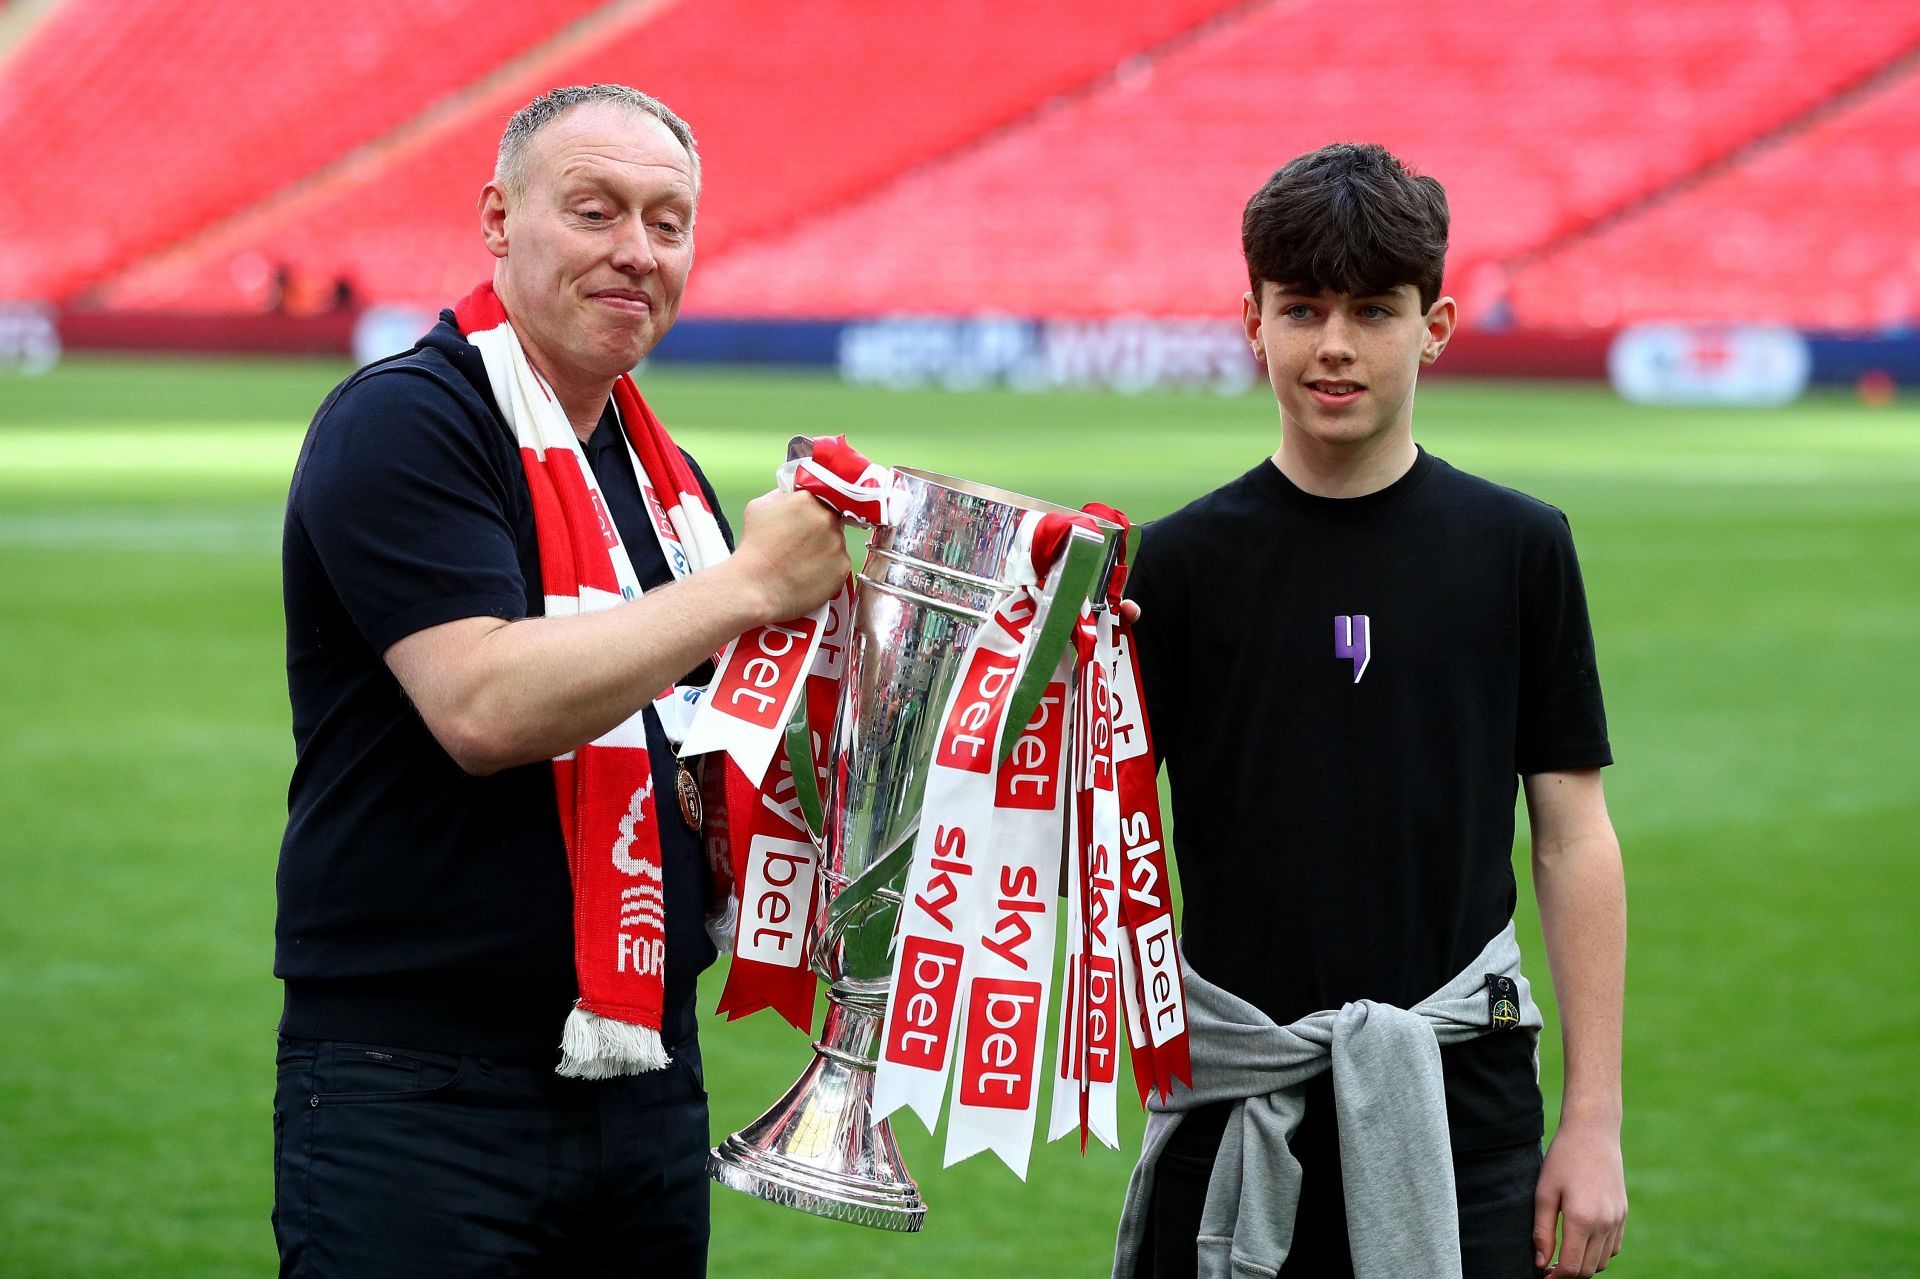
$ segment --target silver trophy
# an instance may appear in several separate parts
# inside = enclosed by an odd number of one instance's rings
[[[1028,511],[1078,514],[1031,498],[927,472],[896,468],[893,524],[875,531],[856,583],[850,651],[831,741],[823,808],[823,857],[812,967],[828,984],[827,1011],[812,1063],[775,1106],[710,1152],[708,1170],[724,1186],[812,1214],[886,1230],[917,1232],[926,1211],[888,1123],[871,1120],[875,1056],[887,1005],[895,933],[938,720],[974,633],[1013,588],[1017,532]],[[1100,601],[1117,546],[1118,526],[1099,520],[1099,534],[1079,530],[1040,619],[1041,646],[1068,629],[1084,595]],[[1008,721],[1024,724],[1033,707],[1016,696]],[[810,442],[795,440],[790,455],[805,455]]]

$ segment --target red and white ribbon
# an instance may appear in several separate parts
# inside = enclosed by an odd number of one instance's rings
[[[810,966],[811,930],[818,901],[818,848],[801,809],[792,762],[782,750],[759,788],[751,787],[731,759],[716,759],[711,766],[725,765],[729,779],[729,821],[740,822],[739,814],[750,814],[745,833],[731,841],[731,871],[726,880],[733,894],[734,934],[723,947],[734,955],[717,1010],[733,1020],[770,1006],[801,1030],[811,1026],[816,984]],[[851,619],[851,583],[827,604],[821,634],[805,684],[806,711],[816,794],[824,794],[826,750],[846,659],[846,645]]]
[[[1015,586],[976,632],[939,722],[895,946],[891,993],[876,1073],[874,1113],[880,1119],[907,1105],[933,1130],[942,1104],[957,1038],[967,1029],[969,963],[976,963],[1002,856],[997,831],[998,756],[1007,710],[1041,625],[1044,599],[1037,587],[1044,567],[1037,559],[1036,541],[1064,546],[1063,538],[1048,536],[1059,520],[1033,513],[1022,522],[1011,557]]]
[[[874,463],[849,445],[844,436],[814,438],[809,456],[787,460],[777,472],[777,484],[785,491],[808,491],[852,521],[868,529],[892,525],[895,497],[893,469]]]
[[[954,1072],[945,1161],[948,1166],[983,1150],[992,1150],[1018,1176],[1026,1178],[1042,1078],[1055,937],[1054,907],[1062,842],[1073,656],[1069,649],[1061,658],[1032,715],[995,774],[993,841],[981,860],[980,872],[990,885],[988,908],[965,965],[965,1017]]]
[[[1118,874],[1119,808],[1113,768],[1111,702],[1108,678],[1112,614],[1083,605],[1073,642],[1079,661],[1075,715],[1075,796],[1069,825],[1068,924],[1058,1057],[1049,1141],[1078,1129],[1083,1151],[1089,1134],[1112,1148],[1118,1144],[1115,1098],[1122,1014]]]
[[[759,784],[777,752],[815,653],[829,629],[831,601],[807,616],[757,627],[736,638],[722,651],[713,680],[687,731],[682,753],[691,755],[724,751],[751,783]],[[870,527],[887,522],[893,472],[868,461],[838,436],[816,442],[813,456],[788,462],[779,473],[783,490],[810,492],[849,519]]]
[[[1143,1102],[1152,1090],[1167,1098],[1175,1082],[1192,1085],[1184,994],[1180,972],[1154,752],[1143,708],[1136,651],[1124,621],[1116,630],[1112,667],[1113,737],[1120,820],[1121,911],[1126,942],[1122,951],[1135,1080]]]
[[[1143,1102],[1154,1091],[1167,1098],[1175,1082],[1192,1085],[1183,985],[1180,976],[1155,755],[1145,709],[1136,647],[1120,609],[1127,572],[1125,537],[1132,527],[1124,512],[1099,504],[1089,504],[1088,510],[1122,527],[1122,549],[1108,582],[1107,603],[1115,615],[1110,672],[1114,762],[1120,812],[1122,976],[1135,1082]]]
[[[964,1003],[963,966],[969,947],[976,947],[989,898],[997,751],[1006,714],[1039,609],[1036,593],[1023,589],[1012,592],[976,632],[940,718],[899,924],[888,1009],[876,1074],[873,1114],[882,1119],[906,1105],[932,1130],[938,1121],[954,1044],[954,1029]]]

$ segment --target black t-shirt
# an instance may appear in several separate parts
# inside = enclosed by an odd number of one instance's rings
[[[1512,917],[1517,893],[1511,864],[1518,775],[1609,764],[1611,759],[1583,587],[1567,522],[1556,508],[1459,471],[1422,451],[1407,474],[1380,492],[1345,500],[1313,496],[1292,485],[1270,461],[1147,528],[1128,592],[1143,608],[1137,631],[1154,742],[1170,773],[1176,856],[1184,891],[1184,951],[1198,973],[1253,1003],[1279,1024],[1363,997],[1407,1008],[1456,975]],[[1462,1149],[1539,1137],[1543,1122],[1529,1035],[1494,1033],[1444,1050],[1450,1124]]]
[[[544,611],[538,551],[528,491],[515,439],[496,409],[481,358],[446,314],[412,352],[357,371],[325,401],[310,428],[292,481],[282,542],[288,676],[296,753],[279,868],[275,971],[286,983],[282,1031],[300,1037],[353,1040],[529,1060],[554,1060],[565,1015],[576,997],[569,880],[550,763],[540,762],[477,778],[464,773],[438,744],[382,659],[387,647],[414,632],[464,617],[524,618]],[[667,912],[663,1038],[671,1045],[694,1033],[695,979],[715,958],[704,928],[705,854],[669,804],[659,825]],[[585,449],[644,591],[672,581],[610,407]],[[645,717],[656,794],[674,794],[674,754],[650,708]]]

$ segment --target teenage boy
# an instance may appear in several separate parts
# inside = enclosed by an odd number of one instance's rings
[[[1440,293],[1449,219],[1444,190],[1377,146],[1340,144],[1294,159],[1250,199],[1243,217],[1245,338],[1269,375],[1282,423],[1280,449],[1242,476],[1149,527],[1130,585],[1155,746],[1169,769],[1181,880],[1195,1087],[1156,1107],[1122,1217],[1115,1275],[1464,1276],[1592,1276],[1617,1253],[1627,1205],[1619,1144],[1624,877],[1598,771],[1611,760],[1584,593],[1567,521],[1556,508],[1457,470],[1413,443],[1416,374],[1441,355],[1455,326],[1456,302]],[[1560,1125],[1545,1158],[1536,1050],[1539,1021],[1512,936],[1516,889],[1511,863],[1516,777],[1526,791],[1537,902],[1563,1024],[1566,1070]]]

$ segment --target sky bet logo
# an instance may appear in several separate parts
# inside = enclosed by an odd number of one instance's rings
[[[1353,682],[1358,684],[1370,660],[1370,618],[1366,615],[1340,615],[1335,618],[1335,658],[1343,660],[1351,660],[1354,669]]]

